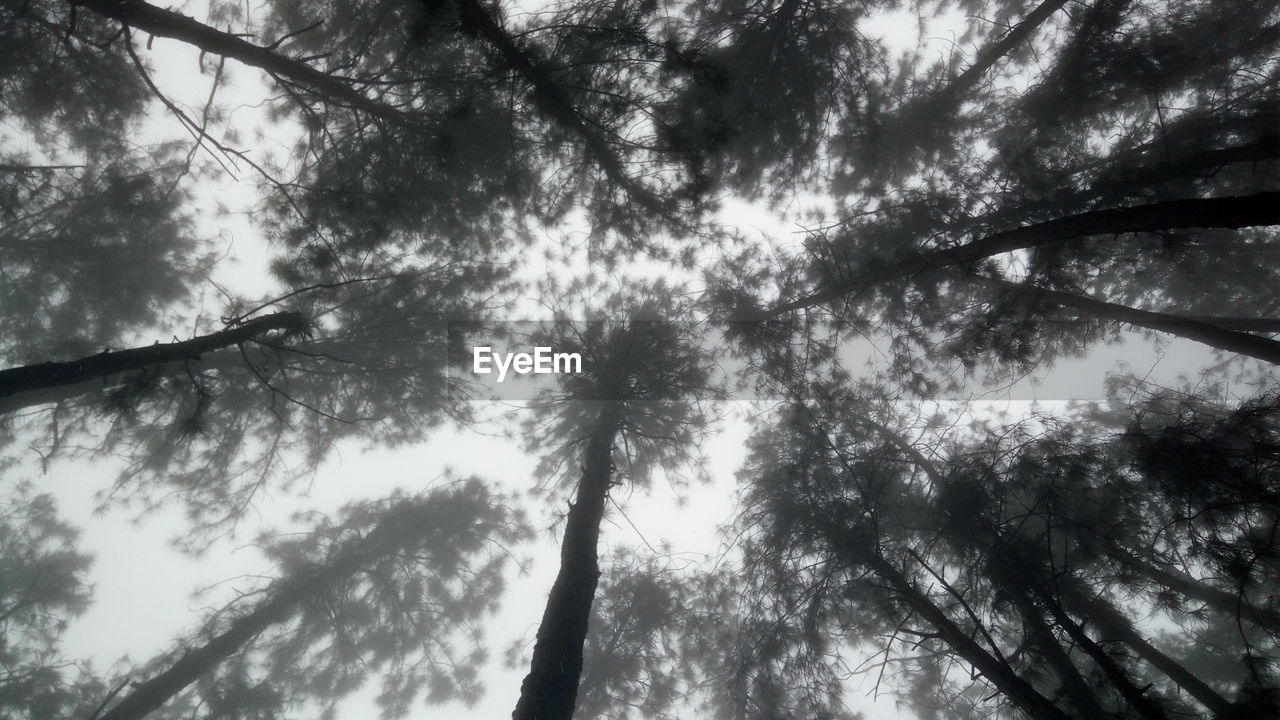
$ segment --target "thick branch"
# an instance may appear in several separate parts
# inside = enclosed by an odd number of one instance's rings
[[[939,635],[956,653],[978,671],[1015,705],[1034,720],[1067,720],[1068,716],[1005,663],[984,649],[919,590],[896,568],[877,552],[865,551],[854,543],[846,543],[846,549],[892,587]]]
[[[1053,304],[1070,308],[1092,317],[1106,321],[1120,322],[1163,332],[1202,343],[1218,349],[1260,359],[1275,364],[1280,364],[1280,341],[1233,330],[1228,330],[1199,320],[1138,309],[1094,299],[1086,296],[1002,281],[985,281],[1015,292],[1031,292]]]
[[[1168,715],[1156,702],[1146,695],[1144,689],[1137,687],[1128,675],[1102,647],[1084,632],[1083,628],[1068,616],[1055,597],[1037,584],[1032,582],[1033,589],[1039,596],[1059,626],[1094,660],[1125,699],[1140,715],[1148,720],[1168,720]]]
[[[110,710],[100,716],[100,720],[140,720],[159,708],[203,675],[240,650],[243,646],[272,625],[288,618],[300,602],[322,588],[317,579],[309,583],[298,584],[279,592],[248,614],[237,619],[225,630],[200,647],[189,650],[166,670],[146,681],[135,685],[133,691]]]
[[[1083,590],[1075,589],[1065,593],[1065,599],[1079,614],[1092,620],[1105,635],[1126,644],[1148,663],[1163,673],[1212,712],[1217,720],[1243,717],[1239,709],[1175,660],[1156,648],[1137,631],[1127,617],[1104,599],[1086,595]]]
[[[1270,608],[1255,606],[1244,597],[1212,586],[1177,568],[1158,566],[1137,557],[1129,551],[1111,547],[1108,551],[1109,556],[1127,568],[1162,587],[1173,590],[1190,599],[1201,602],[1228,616],[1237,616],[1252,622],[1273,633],[1280,633],[1280,613]]]
[[[912,256],[866,272],[851,280],[815,294],[775,307],[769,314],[775,316],[798,309],[810,307],[848,295],[855,296],[887,281],[949,266],[971,264],[1006,252],[1040,247],[1096,235],[1131,233],[1193,228],[1239,228],[1280,225],[1280,192],[1264,192],[1251,195],[1216,198],[1196,198],[1086,212],[992,234],[967,244]]]
[[[381,118],[401,124],[411,124],[411,119],[402,112],[366,96],[341,79],[265,47],[253,44],[234,34],[222,31],[174,11],[160,8],[138,0],[68,0],[72,5],[90,10],[152,35],[179,40],[212,54],[230,58],[288,80],[334,102],[343,103]]]
[[[309,598],[354,575],[370,561],[409,545],[429,530],[412,510],[394,512],[384,518],[363,538],[347,548],[332,563],[281,582],[275,591],[250,612],[231,622],[227,628],[200,647],[190,649],[165,670],[142,683],[135,684],[134,689],[109,711],[100,716],[98,720],[142,720],[234,654],[272,625],[288,620]]]
[[[13,368],[0,371],[0,398],[28,392],[34,392],[78,384],[125,372],[138,371],[171,363],[199,360],[203,354],[237,345],[260,337],[271,331],[301,332],[306,328],[306,319],[298,313],[282,312],[253,319],[221,331],[183,341],[102,353],[67,362],[49,362]]]
[[[1000,584],[1019,612],[1025,629],[1033,645],[1048,662],[1058,676],[1067,699],[1082,717],[1101,718],[1107,715],[1098,698],[1085,680],[1043,616],[1041,609],[1035,604],[1026,586],[1025,577],[1020,577],[1014,569],[998,560],[989,566],[996,581]]]
[[[949,83],[946,87],[929,97],[928,104],[933,107],[943,106],[950,107],[957,103],[994,65],[1011,52],[1020,44],[1028,40],[1033,33],[1056,12],[1067,4],[1069,0],[1046,0],[1006,33],[1001,39],[981,50],[975,58],[974,63]]]

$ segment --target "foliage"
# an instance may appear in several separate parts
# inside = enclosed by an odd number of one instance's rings
[[[583,373],[561,375],[558,390],[545,392],[531,403],[533,418],[525,428],[530,450],[545,450],[537,475],[560,482],[572,480],[575,458],[589,439],[591,431],[606,414],[620,423],[615,462],[617,471],[629,482],[644,487],[656,472],[663,471],[669,480],[678,479],[681,468],[696,467],[696,445],[713,420],[708,402],[719,393],[710,365],[713,350],[704,325],[690,318],[693,309],[677,289],[661,281],[648,285],[636,284],[601,298],[590,284],[549,291],[562,302],[556,318],[530,343],[581,354]]]
[[[894,686],[924,718],[948,708],[981,716],[1057,717],[1048,706],[1071,717],[1158,712],[1248,717],[1273,712],[1277,681],[1270,668],[1275,662],[1274,550],[1266,539],[1277,519],[1275,501],[1263,495],[1223,502],[1175,491],[1173,465],[1152,462],[1152,443],[1177,442],[1186,427],[1222,427],[1221,433],[1197,434],[1191,453],[1233,454],[1241,444],[1229,420],[1192,398],[1181,415],[1160,414],[1161,397],[1139,403],[1129,427],[1119,428],[1079,418],[1039,417],[1016,423],[978,423],[968,432],[945,425],[909,426],[877,405],[874,390],[815,386],[758,435],[746,473],[749,500],[739,528],[751,538],[744,554],[774,594],[790,600],[789,613],[811,618],[823,648],[830,639],[859,645],[873,673]],[[1255,441],[1272,443],[1274,405],[1265,399],[1225,413],[1226,418],[1254,416]],[[1275,489],[1265,463],[1232,476],[1251,486]],[[1223,663],[1178,656],[1198,646],[1237,660],[1228,672]],[[1159,616],[1160,639],[1144,637],[1144,619]],[[1195,487],[1217,489],[1217,484],[1193,473]],[[1208,677],[1199,681],[1197,659],[1206,662]]]
[[[77,547],[77,532],[58,517],[51,496],[36,493],[29,484],[20,484],[6,491],[0,516],[0,593],[0,716],[31,719],[61,715],[81,703],[92,697],[83,685],[92,681],[60,653],[59,640],[71,619],[87,610],[92,596],[87,578],[91,558]]]
[[[265,536],[258,544],[278,575],[271,583],[239,592],[236,600],[217,611],[170,656],[162,656],[128,674],[147,676],[167,666],[186,648],[200,647],[247,617],[272,609],[271,623],[239,648],[230,661],[207,668],[200,681],[165,710],[169,717],[293,717],[307,707],[322,709],[321,717],[333,717],[339,701],[379,677],[378,704],[384,717],[404,717],[418,697],[435,703],[458,699],[471,703],[481,697],[479,666],[485,658],[481,622],[499,607],[512,545],[528,533],[519,514],[478,479],[453,481],[414,496],[399,495],[346,507],[338,518],[314,517],[309,532]]]
[[[448,374],[448,358],[529,289],[535,248],[571,263],[533,293],[554,318],[526,340],[583,356],[583,370],[537,396],[524,429],[532,479],[548,495],[583,487],[553,601],[578,631],[591,611],[579,714],[610,718],[675,717],[692,708],[716,718],[853,717],[846,695],[856,675],[896,691],[919,717],[1258,717],[1278,712],[1277,393],[1245,359],[1280,359],[1276,262],[1280,9],[1248,0],[752,1],[568,0],[539,7],[475,0],[211,2],[204,20],[139,0],[0,0],[0,362],[27,366],[234,329],[280,311],[305,319],[192,357],[43,389],[0,387],[5,471],[31,450],[45,473],[65,471],[62,460],[112,462],[118,479],[101,497],[150,509],[175,500],[187,511],[188,550],[237,528],[269,490],[293,499],[342,444],[406,447],[445,422],[474,423],[465,380]],[[160,686],[167,718],[329,716],[374,673],[383,712],[403,717],[416,699],[475,701],[484,654],[478,624],[496,609],[507,547],[528,535],[506,499],[468,481],[356,505],[296,536],[262,537],[259,547],[276,568],[162,656],[124,672],[138,683],[112,685],[59,653],[59,634],[89,604],[88,560],[46,496],[23,484],[0,502],[0,713],[26,717],[115,712]],[[732,381],[777,404],[749,443],[731,549],[708,571],[617,554],[594,597],[597,541],[611,487],[706,476],[705,444],[724,393],[722,334],[748,362]],[[1124,326],[1207,344],[1225,355],[1209,379],[1256,371],[1258,394],[1243,402],[1140,385],[1101,408],[1015,418],[933,413],[941,391],[1034,371],[1125,337]],[[210,181],[233,176],[257,192],[248,213],[271,256],[268,285],[238,296],[217,283]],[[767,234],[752,248],[742,219],[717,211],[746,199],[801,227],[799,244]],[[182,55],[201,73],[203,107],[159,81],[161,65]],[[883,374],[857,384],[839,366],[857,337],[883,352]],[[893,14],[915,22],[920,40],[902,51],[872,29]],[[228,107],[233,80],[261,95]],[[172,670],[202,657],[197,680]]]

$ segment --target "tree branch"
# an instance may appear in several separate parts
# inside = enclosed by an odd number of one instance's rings
[[[1125,323],[1170,334],[1199,342],[1218,349],[1252,357],[1280,365],[1280,341],[1234,330],[1229,330],[1197,319],[1144,310],[1107,302],[1082,295],[1041,288],[1031,285],[983,278],[979,280],[1012,292],[1029,292],[1053,304],[1074,309],[1097,319]]]
[[[579,137],[591,158],[600,166],[608,178],[624,189],[628,195],[649,212],[662,212],[664,204],[628,174],[606,139],[590,124],[572,103],[546,64],[530,49],[521,47],[514,38],[502,29],[478,0],[458,0],[462,26],[480,37],[495,49],[509,66],[533,88],[536,105],[556,122]]]
[[[1007,252],[1040,247],[1096,235],[1155,231],[1192,228],[1238,228],[1280,225],[1280,192],[1271,191],[1242,196],[1185,199],[1087,212],[996,233],[963,245],[914,255],[866,272],[836,286],[793,301],[781,304],[768,311],[768,317],[774,317],[791,311],[810,307],[845,296],[858,296],[879,284],[895,279],[945,267],[972,263]]]
[[[31,392],[72,385],[124,372],[136,371],[175,362],[199,360],[202,354],[229,347],[251,340],[271,331],[302,332],[307,328],[307,321],[300,313],[283,312],[253,319],[221,331],[178,342],[161,344],[112,352],[108,351],[71,361],[42,363],[12,368],[0,372],[0,398]]]
[[[68,0],[73,7],[81,7],[118,21],[124,25],[158,36],[182,41],[209,53],[230,58],[265,71],[271,75],[285,78],[330,100],[341,102],[380,118],[400,124],[415,124],[408,115],[392,107],[372,99],[358,91],[345,81],[300,61],[247,41],[237,35],[219,30],[180,13],[156,7],[140,0]]]

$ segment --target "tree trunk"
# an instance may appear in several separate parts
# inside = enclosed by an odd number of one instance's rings
[[[1138,558],[1129,551],[1112,548],[1108,551],[1108,555],[1123,566],[1160,586],[1175,591],[1190,599],[1205,603],[1216,611],[1232,617],[1240,617],[1253,623],[1270,632],[1280,632],[1280,612],[1267,608],[1256,607],[1239,595],[1219,589],[1180,570],[1161,567]]]
[[[860,561],[866,563],[874,573],[891,586],[938,634],[956,653],[985,677],[1008,699],[1034,720],[1068,720],[1068,716],[1019,675],[1004,661],[982,648],[971,637],[903,576],[894,566],[876,552],[863,552],[860,548],[854,551]]]
[[[591,609],[600,574],[597,547],[613,470],[611,452],[620,426],[612,408],[603,411],[587,444],[581,478],[567,517],[561,551],[561,565],[550,593],[538,631],[529,672],[523,681],[520,696],[512,716],[513,720],[571,720],[583,665],[583,653]]]
[[[925,108],[937,108],[947,112],[960,103],[966,93],[1001,59],[1010,53],[1020,44],[1027,41],[1035,31],[1055,13],[1067,4],[1069,0],[1045,0],[1005,34],[1002,38],[978,53],[972,65],[965,70],[945,87],[925,100]]]
[[[893,589],[936,633],[953,651],[987,679],[1000,693],[1034,720],[1070,720],[1066,714],[1015,672],[1004,659],[996,656],[982,647],[963,629],[953,621],[891,563],[881,555],[873,542],[860,539],[855,534],[832,523],[821,523],[819,528],[831,544],[854,562],[863,565]],[[870,426],[877,427],[877,423],[869,422]]]
[[[1136,686],[1128,675],[1102,647],[1084,632],[1083,628],[1071,619],[1053,595],[1037,584],[1031,584],[1057,623],[1098,665],[1108,677],[1113,685],[1125,699],[1140,715],[1148,720],[1169,720],[1167,713],[1153,700],[1145,695],[1145,690]]]
[[[1105,717],[1104,712],[1094,692],[1090,689],[1067,653],[1058,642],[1051,629],[1027,592],[1024,581],[1020,579],[1005,555],[1001,553],[988,566],[996,582],[1000,584],[1013,601],[1032,640],[1058,675],[1069,702],[1085,717]],[[936,488],[944,487],[946,480],[941,471],[906,438],[889,427],[866,417],[860,417],[853,420],[872,429],[909,456],[910,460],[928,476]],[[996,538],[994,548],[1002,548],[1001,540]],[[982,537],[981,531],[975,530],[974,537]]]
[[[1196,198],[1086,212],[992,234],[964,245],[912,256],[866,272],[849,281],[800,299],[777,306],[770,311],[770,317],[808,307],[849,295],[857,295],[880,283],[948,266],[969,264],[1010,251],[1033,248],[1095,235],[1212,227],[1236,229],[1280,224],[1280,192],[1264,192],[1251,195],[1201,199]]]
[[[311,582],[298,584],[274,595],[252,612],[234,621],[227,630],[213,638],[203,646],[188,651],[165,671],[140,684],[135,684],[133,690],[111,709],[99,716],[99,720],[140,720],[166,703],[220,663],[237,652],[247,643],[273,624],[287,619],[296,605],[322,587],[317,579]]]
[[[1020,581],[1010,577],[1007,571],[996,569],[998,580],[1015,605],[1033,645],[1047,661],[1059,678],[1066,698],[1082,718],[1105,718],[1107,714],[1093,690],[1082,676],[1068,653],[1059,642],[1052,629],[1032,599],[1025,586],[1025,580]]]
[[[203,354],[241,344],[273,331],[300,332],[306,328],[306,319],[298,313],[282,312],[253,319],[227,329],[188,340],[117,351],[109,351],[71,361],[39,363],[0,371],[0,398],[74,385],[103,379],[116,374],[138,371],[173,363],[199,361]]]
[[[1060,589],[1069,608],[1079,616],[1091,618],[1104,634],[1123,643],[1211,711],[1217,720],[1244,720],[1244,711],[1219,694],[1175,660],[1150,644],[1121,612],[1104,599],[1098,598],[1074,583],[1064,590],[1065,576],[1057,575],[1053,585]],[[972,528],[974,537],[990,537],[992,544],[987,552],[994,560],[989,566],[991,574],[1010,596],[1023,618],[1033,642],[1044,646],[1046,658],[1062,680],[1072,702],[1087,717],[1103,717],[1104,713],[1071,662],[1056,641],[1027,592],[1027,579],[1037,574],[1031,569],[1019,582],[1019,561],[1009,538],[975,524]],[[1130,682],[1121,668],[1068,617],[1056,598],[1038,584],[1032,591],[1041,598],[1061,627],[1101,666],[1124,696],[1147,718],[1163,718],[1166,714]],[[1144,563],[1126,552],[1113,550],[1112,557],[1166,586],[1222,607],[1239,608],[1238,598],[1204,585],[1189,576],[1179,577]],[[904,437],[888,427],[869,419],[861,418],[857,421],[871,428],[905,452],[939,487],[946,482],[942,473]]]
[[[1126,645],[1153,667],[1163,673],[1181,688],[1211,711],[1217,720],[1239,719],[1244,720],[1243,711],[1214,690],[1178,662],[1150,644],[1133,626],[1131,621],[1106,600],[1089,594],[1081,587],[1064,593],[1064,600],[1077,615],[1091,619],[1103,634]]]

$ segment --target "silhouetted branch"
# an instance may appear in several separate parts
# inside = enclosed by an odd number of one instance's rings
[[[848,281],[805,297],[776,306],[767,313],[772,317],[849,296],[855,297],[884,282],[950,266],[970,264],[1014,250],[1030,249],[1096,235],[1117,234],[1193,228],[1240,228],[1280,225],[1280,192],[1273,191],[1244,196],[1186,199],[1086,212],[992,234],[964,245],[914,255],[865,272]]]
[[[1256,358],[1280,365],[1280,341],[1220,327],[1195,319],[1139,309],[1095,299],[1088,296],[1036,287],[1031,285],[984,279],[980,280],[1013,292],[1028,292],[1053,304],[1074,309],[1099,320],[1119,322],[1167,333],[1202,343],[1215,348]]]
[[[108,351],[71,361],[61,362],[49,362],[12,368],[0,372],[0,397],[75,384],[124,372],[137,371],[179,361],[196,361],[205,353],[237,345],[273,331],[294,332],[306,331],[307,321],[300,313],[283,312],[249,320],[234,327],[188,340],[112,352]]]
[[[174,11],[159,8],[139,0],[69,0],[73,7],[79,6],[118,21],[127,26],[158,36],[182,41],[209,53],[229,57],[277,76],[285,78],[330,100],[344,103],[384,119],[401,124],[412,123],[411,118],[400,111],[370,98],[353,88],[348,82],[295,59],[247,41],[237,35],[222,31]]]
[[[511,68],[532,87],[537,106],[559,124],[579,137],[590,156],[613,182],[623,188],[630,197],[649,212],[662,212],[663,203],[627,173],[609,143],[572,103],[556,80],[550,68],[528,48],[523,47],[499,25],[478,0],[458,0],[462,26],[488,42]]]

